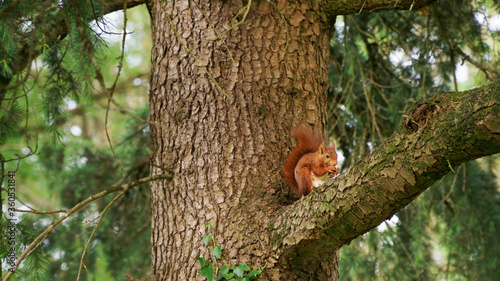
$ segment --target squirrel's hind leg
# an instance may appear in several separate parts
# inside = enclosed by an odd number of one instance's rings
[[[312,190],[312,186],[311,171],[308,167],[303,167],[299,170],[295,170],[295,176],[298,186],[298,190],[295,194],[300,197],[308,195]]]

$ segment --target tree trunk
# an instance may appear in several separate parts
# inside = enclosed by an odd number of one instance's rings
[[[266,263],[266,269],[261,277],[273,280],[338,280],[338,250],[341,245],[364,232],[397,209],[370,212],[369,205],[343,210],[340,206],[353,206],[348,191],[356,191],[349,177],[339,176],[342,189],[332,197],[334,188],[330,185],[326,194],[324,187],[292,205],[291,192],[281,179],[282,165],[287,154],[295,143],[289,132],[293,126],[306,123],[319,131],[325,128],[329,40],[333,24],[330,19],[334,14],[381,8],[380,1],[359,1],[347,7],[336,2],[286,1],[254,1],[249,4],[236,1],[156,1],[148,3],[152,18],[153,44],[150,103],[151,113],[151,173],[156,176],[170,171],[175,175],[171,181],[159,181],[152,184],[152,247],[153,267],[152,280],[201,280],[196,256],[207,256],[208,252],[201,239],[207,233],[206,222],[214,226],[216,244],[222,245],[223,260],[231,265],[246,262],[255,268]],[[352,216],[362,214],[351,210],[361,210],[368,218],[362,227],[351,227]],[[429,1],[405,1],[397,4],[399,8],[416,8]],[[342,205],[336,205],[335,198],[343,198]],[[386,7],[395,7],[393,1],[386,1]],[[390,203],[401,197],[391,196]],[[386,171],[391,177],[393,170]],[[409,174],[400,174],[403,179]]]
[[[208,255],[201,238],[208,232],[205,223],[209,222],[214,226],[216,243],[223,246],[223,259],[230,264],[247,262],[254,268],[267,264],[265,275],[272,280],[291,280],[299,278],[289,267],[282,264],[274,253],[267,228],[272,214],[288,200],[289,190],[283,183],[281,175],[282,164],[293,143],[289,132],[293,123],[306,122],[321,130],[325,127],[328,60],[328,47],[331,23],[322,22],[318,12],[307,6],[306,0],[289,4],[286,0],[274,5],[266,1],[254,1],[247,15],[244,4],[237,1],[203,1],[199,4],[186,0],[182,1],[153,1],[149,7],[152,16],[153,36],[152,74],[150,99],[152,152],[151,157],[152,175],[162,174],[166,168],[175,174],[172,181],[155,182],[152,186],[152,208],[153,280],[200,280],[197,256]],[[337,255],[333,254],[330,262],[322,264],[321,276],[337,275]]]

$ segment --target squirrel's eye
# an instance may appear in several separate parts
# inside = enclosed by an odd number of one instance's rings
[[[328,154],[324,157],[329,158],[329,155]]]

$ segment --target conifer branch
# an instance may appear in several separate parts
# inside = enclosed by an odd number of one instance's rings
[[[47,45],[45,47],[51,47],[56,45],[68,36],[69,32],[67,23],[67,19],[62,12],[55,16],[49,25],[43,28],[44,32],[44,41]],[[12,68],[12,72],[10,76],[13,77],[19,74],[31,64],[31,62],[41,55],[44,48],[39,48],[36,51],[36,46],[32,44],[26,43],[21,49],[18,56],[19,60],[15,62],[17,66]],[[102,15],[95,15],[97,16],[101,16],[123,9],[125,1],[127,7],[130,8],[146,3],[145,0],[109,0],[104,2],[104,7],[102,11]],[[8,12],[16,7],[21,1],[18,0],[13,2],[5,9],[0,13],[0,19],[4,17]],[[5,90],[8,86],[11,78],[0,75],[0,90]],[[36,29],[24,35],[25,38],[33,38],[37,31]],[[18,85],[23,84],[29,75],[27,73],[23,79],[15,84]],[[36,44],[38,43],[37,39],[32,41]],[[2,101],[0,97],[0,105]]]
[[[59,218],[51,223],[42,233],[37,236],[18,258],[14,266],[13,265],[14,270],[6,275],[3,281],[9,280],[19,266],[21,262],[37,248],[45,239],[52,231],[55,227],[72,215],[81,210],[86,206],[93,202],[98,200],[103,197],[109,194],[119,191],[126,191],[135,186],[146,183],[152,181],[164,179],[167,180],[172,180],[173,175],[170,174],[166,175],[161,175],[153,176],[141,179],[128,184],[121,184],[125,181],[125,177],[120,180],[113,186],[103,191],[93,195],[82,201],[70,209],[63,215]]]

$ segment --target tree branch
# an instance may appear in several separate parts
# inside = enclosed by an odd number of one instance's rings
[[[315,190],[308,196],[283,209],[277,216],[270,232],[274,250],[282,248],[281,256],[289,265],[300,270],[311,271],[323,260],[332,255],[338,248],[373,228],[396,213],[407,205],[432,184],[451,171],[450,167],[455,166],[467,161],[500,152],[500,80],[493,84],[465,92],[455,92],[438,95],[419,103],[406,115],[406,119],[396,132],[371,154],[340,176]]]
[[[324,0],[320,5],[321,9],[328,14],[333,15],[337,15],[358,14],[364,12],[371,12],[375,10],[384,9],[397,9],[415,11],[436,1],[437,0],[383,0],[385,1],[377,0],[358,0],[348,1],[328,0]]]
[[[105,9],[104,14],[107,14],[115,11],[122,10],[124,6],[124,2],[126,2],[126,5],[127,9],[132,8],[139,5],[144,4],[148,1],[146,0],[106,0],[102,2],[105,4]]]
[[[16,62],[16,66],[12,68],[12,72],[11,77],[2,77],[0,74],[0,90],[6,89],[9,83],[11,78],[20,73],[34,60],[42,53],[42,48],[35,52],[36,46],[26,43],[20,51],[18,56],[20,60]],[[66,21],[67,17],[61,12],[51,20],[49,26],[43,28],[44,32],[44,41],[51,46],[59,43],[68,35],[68,31]],[[122,10],[126,1],[126,8],[131,8],[146,3],[146,0],[108,0],[103,2],[104,7],[102,13],[104,15],[115,11]],[[19,2],[15,1],[5,9],[10,10],[19,4]],[[29,32],[24,37],[29,38],[33,37],[32,33],[36,31]],[[5,12],[1,12],[0,15],[1,18]]]
[[[70,209],[65,211],[65,214],[60,217],[52,222],[42,233],[37,236],[18,258],[14,266],[14,271],[9,271],[3,281],[9,280],[19,266],[22,261],[35,250],[52,231],[56,226],[75,213],[79,211],[84,207],[93,202],[107,195],[121,190],[126,191],[131,188],[138,185],[152,181],[164,179],[168,180],[172,180],[172,175],[159,175],[143,178],[128,184],[122,184],[124,177],[118,183],[111,187],[94,195],[91,196],[77,204]]]

